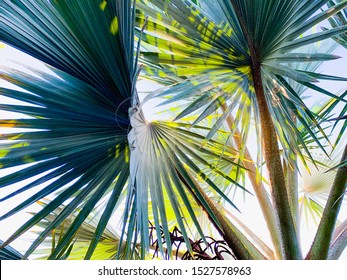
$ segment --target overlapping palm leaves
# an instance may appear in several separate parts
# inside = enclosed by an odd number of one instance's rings
[[[324,131],[320,126],[314,113],[309,110],[296,91],[290,86],[289,81],[293,80],[317,92],[345,102],[346,100],[323,89],[315,84],[319,79],[336,79],[325,75],[291,68],[289,62],[307,62],[331,60],[338,57],[324,53],[310,53],[300,52],[300,47],[328,38],[346,31],[346,24],[332,29],[312,34],[308,33],[311,28],[346,7],[346,1],[342,1],[328,9],[319,11],[328,1],[238,1],[216,0],[212,8],[211,1],[199,1],[200,7],[193,4],[189,1],[172,1],[150,0],[139,6],[137,21],[141,26],[145,17],[150,15],[144,40],[151,46],[142,53],[144,61],[160,66],[156,69],[150,68],[145,72],[159,82],[177,75],[185,80],[157,96],[171,96],[168,102],[191,99],[184,110],[176,117],[178,119],[194,112],[198,114],[194,125],[224,105],[222,120],[227,118],[237,105],[247,117],[240,125],[246,131],[249,124],[249,119],[253,118],[256,124],[261,123],[263,146],[272,185],[273,200],[277,209],[284,241],[291,239],[294,243],[285,245],[286,257],[293,258],[300,258],[300,252],[290,250],[299,246],[295,241],[295,229],[291,225],[289,214],[279,208],[287,208],[286,195],[280,189],[285,183],[278,150],[276,136],[280,139],[284,152],[284,157],[293,169],[297,169],[294,155],[299,156],[304,163],[306,155],[314,161],[298,127],[303,127],[310,137],[324,150],[317,134],[326,137]],[[218,126],[212,128],[209,138],[222,122],[217,122]],[[153,45],[158,47],[153,51]]]
[[[157,46],[156,52],[142,51],[143,60],[163,66],[158,71],[144,67],[147,75],[160,81],[165,77],[169,78],[179,76],[187,79],[158,96],[173,96],[166,102],[193,99],[177,117],[179,119],[202,108],[193,124],[198,123],[225,103],[229,108],[221,118],[224,119],[237,105],[242,107],[244,114],[250,115],[254,109],[254,118],[258,118],[257,107],[252,83],[250,63],[251,58],[245,38],[235,17],[234,9],[229,1],[215,1],[213,7],[204,1],[199,1],[206,10],[209,5],[208,13],[187,1],[173,1],[169,4],[165,1],[144,1],[155,5],[154,9],[139,5],[138,23],[143,23],[145,15],[153,16],[148,21],[146,34],[143,38],[148,44]],[[280,139],[285,151],[293,151],[303,158],[302,149],[292,143],[292,138],[302,140],[292,118],[296,119],[305,126],[310,135],[319,142],[315,135],[319,132],[319,127],[315,129],[316,123],[315,117],[288,83],[288,79],[292,79],[306,86],[311,87],[328,95],[335,96],[312,84],[324,75],[289,68],[288,62],[307,62],[328,60],[338,58],[333,55],[325,53],[294,52],[297,48],[320,40],[346,29],[345,25],[331,31],[296,38],[325,18],[347,5],[344,1],[332,10],[323,12],[310,19],[317,8],[322,6],[328,1],[309,2],[297,1],[279,4],[275,1],[267,3],[255,1],[252,5],[246,1],[245,4],[238,3],[239,8],[245,9],[245,20],[249,21],[250,36],[261,53],[259,58],[262,63],[262,71],[267,99]],[[208,138],[224,123],[220,121],[212,128]],[[250,122],[244,120],[245,126]],[[276,26],[277,30],[273,30],[272,26]],[[285,157],[290,160],[289,154]],[[257,19],[251,17],[258,15]]]
[[[329,18],[330,25],[334,28],[340,26],[346,25],[347,23],[347,9],[344,9],[335,15],[331,18]],[[334,119],[338,122],[343,122],[342,127],[336,141],[336,145],[342,138],[342,134],[346,131],[347,127],[347,105],[345,105],[340,114]],[[347,32],[345,32],[333,37],[336,41],[337,42],[345,48],[347,49]],[[327,5],[331,7],[341,2],[340,0],[336,1],[329,1]],[[347,164],[347,161],[344,162],[336,166],[336,168],[340,168],[339,167]],[[328,28],[324,28],[325,30]]]
[[[73,242],[69,245],[69,249],[58,257],[60,259],[68,259],[75,260],[83,259],[87,252],[89,245],[92,241],[98,224],[98,217],[99,215],[98,210],[94,210],[82,224],[80,228],[76,231]],[[118,255],[120,259],[125,258],[124,250],[125,246],[125,242],[120,246],[119,244],[120,238],[113,226],[108,224],[102,234],[99,242],[93,254],[92,259],[99,260],[106,260],[113,259]],[[35,252],[36,258],[43,259],[48,258],[62,237],[70,227],[76,217],[77,213],[74,213],[67,217],[61,225],[51,232],[51,235],[47,237],[37,250]],[[63,204],[56,209],[37,224],[39,228],[44,229],[49,226],[57,217],[66,206]],[[43,207],[47,206],[50,200],[43,200],[38,203]],[[134,258],[140,258],[139,250],[134,254]],[[121,250],[120,254],[117,250]]]
[[[1,88],[1,94],[27,104],[0,105],[2,110],[26,114],[24,118],[1,120],[2,127],[30,130],[19,132],[10,131],[1,138],[12,142],[1,142],[1,168],[23,167],[18,171],[0,178],[1,188],[9,187],[17,183],[21,187],[0,200],[8,200],[23,192],[36,189],[35,194],[4,214],[1,219],[7,218],[46,196],[54,195],[54,199],[13,234],[4,244],[9,243],[38,223],[65,202],[65,207],[44,229],[30,247],[24,257],[30,255],[46,237],[73,214],[75,218],[61,237],[48,258],[53,259],[59,258],[68,252],[75,235],[93,209],[103,203],[103,209],[85,258],[91,257],[111,216],[124,199],[126,208],[117,215],[123,217],[123,225],[120,230],[120,244],[126,243],[125,258],[133,258],[137,244],[141,244],[141,257],[144,258],[149,245],[148,218],[148,200],[152,203],[153,221],[158,229],[162,227],[165,235],[169,234],[166,210],[172,206],[184,237],[188,240],[186,221],[192,220],[195,227],[202,234],[190,202],[192,191],[197,198],[202,200],[200,192],[190,180],[191,173],[207,178],[198,165],[208,165],[231,182],[237,184],[231,177],[215,168],[213,164],[221,159],[233,164],[237,155],[230,149],[222,156],[218,151],[220,144],[214,143],[199,150],[203,136],[189,131],[182,126],[156,123],[150,124],[145,121],[138,105],[135,84],[138,73],[136,50],[134,42],[134,1],[41,1],[18,0],[2,2],[0,8],[2,16],[0,39],[52,66],[50,73],[33,69],[30,74],[6,69],[1,70],[1,78],[19,86],[20,90]],[[231,202],[211,180],[206,179],[212,189]],[[205,202],[201,202],[211,219],[218,225],[215,217]],[[171,206],[165,205],[163,201],[164,194],[170,198]],[[38,188],[43,182],[50,182],[44,188]],[[23,181],[44,174],[28,183]],[[210,157],[204,160],[204,154]]]

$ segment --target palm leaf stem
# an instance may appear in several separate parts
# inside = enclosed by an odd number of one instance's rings
[[[229,211],[225,209],[223,209],[224,213],[237,223],[240,228],[250,237],[255,245],[259,248],[260,248],[264,255],[270,260],[275,260],[275,256],[274,252],[271,248],[267,246],[267,244],[263,241],[249,228],[239,219]],[[217,206],[219,205],[215,202],[213,203]]]
[[[264,93],[261,75],[260,63],[252,63],[252,71],[257,103],[259,108],[261,124],[262,138],[265,159],[269,175],[272,199],[279,219],[280,231],[284,253],[284,259],[301,259],[301,253],[299,248],[299,244],[291,212],[286,185],[277,138],[276,132]]]
[[[299,210],[298,183],[298,175],[296,170],[289,163],[285,163],[283,164],[284,168],[284,172],[285,176],[288,195],[289,202],[293,220],[295,228],[297,233],[299,232],[300,225],[299,216]],[[297,157],[292,153],[291,155],[293,160],[297,159]],[[299,242],[300,244],[300,237],[299,233],[297,237]]]
[[[284,161],[283,164],[283,168],[285,176],[289,203],[295,228],[297,233],[297,237],[300,245],[300,237],[299,230],[300,226],[299,215],[299,208],[298,185],[298,173],[294,165],[289,162]],[[289,155],[291,162],[295,164],[296,163],[298,158],[294,152],[290,151],[289,150]],[[295,115],[292,112],[291,117],[292,119],[295,124],[297,123]],[[296,144],[294,143],[289,143],[294,145]]]
[[[306,259],[327,259],[330,245],[332,238],[333,233],[337,218],[343,199],[342,199],[346,191],[347,183],[347,165],[340,167],[337,171],[330,194],[329,195],[317,232],[309,252]],[[347,145],[346,145],[341,161],[342,162],[347,161]]]
[[[251,70],[256,98],[260,114],[263,147],[266,163],[268,169],[270,181],[272,199],[278,216],[280,228],[280,236],[284,252],[284,259],[302,259],[299,247],[297,236],[289,205],[288,196],[285,185],[285,180],[275,128],[273,122],[265,96],[261,71],[261,62],[259,53],[249,33],[245,22],[235,0],[231,0],[236,15],[240,24],[240,26],[246,39],[250,54],[251,62],[250,60]]]
[[[244,147],[244,159],[242,163],[245,168],[249,179],[252,185],[259,204],[261,208],[264,217],[271,236],[275,251],[275,259],[281,259],[282,257],[281,243],[279,237],[279,231],[278,224],[274,213],[274,209],[270,199],[261,180],[257,179],[257,169],[255,165],[251,155],[247,147]],[[242,149],[242,141],[240,135],[241,135],[240,131],[236,128],[233,138],[238,149]],[[235,120],[231,114],[227,117],[226,122],[230,130],[234,127]],[[224,104],[221,107],[224,113],[226,110],[228,105]]]
[[[214,220],[206,210],[206,212],[211,222],[216,228],[235,255],[237,259],[244,260],[248,260],[261,259],[265,260],[266,258],[239,230],[226,219],[223,213],[218,209],[213,201],[208,197],[204,191],[195,180],[192,176],[190,176],[200,194],[209,207],[211,212],[214,214],[220,225],[219,227]],[[201,207],[203,207],[196,194],[190,187],[187,181],[178,173],[179,176],[182,181],[191,192],[193,196]]]
[[[332,242],[329,249],[328,258],[330,260],[337,260],[341,255],[347,245],[347,218],[343,223],[338,226],[335,230],[332,237]]]

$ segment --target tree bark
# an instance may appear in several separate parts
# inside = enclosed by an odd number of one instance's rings
[[[257,102],[259,108],[261,125],[262,139],[262,144],[270,181],[272,198],[279,221],[280,227],[280,232],[284,253],[284,259],[302,259],[296,232],[290,208],[285,180],[276,133],[263,88],[260,63],[253,60],[252,71],[253,80]]]

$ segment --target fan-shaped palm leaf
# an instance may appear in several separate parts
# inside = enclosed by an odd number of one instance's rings
[[[127,208],[124,217],[125,224],[129,223],[129,227],[122,230],[128,232],[128,244],[132,243],[130,231],[136,223],[141,223],[142,240],[144,248],[148,239],[148,200],[152,201],[154,220],[165,228],[166,221],[165,206],[162,199],[163,192],[167,192],[180,225],[184,230],[184,223],[181,217],[184,206],[199,228],[190,202],[177,174],[185,177],[186,167],[207,181],[214,190],[232,204],[219,188],[206,176],[197,163],[213,169],[215,173],[223,176],[231,182],[241,187],[238,183],[215,165],[221,159],[237,166],[237,154],[232,149],[221,155],[223,145],[216,142],[201,148],[203,136],[185,129],[185,125],[174,124],[148,123],[143,119],[141,110],[134,108],[130,120],[133,128],[128,136],[126,126],[121,126],[124,122],[117,121],[114,113],[98,105],[98,92],[85,83],[57,70],[53,70],[59,77],[37,71],[41,78],[19,72],[3,73],[1,77],[21,86],[26,92],[9,89],[1,89],[2,94],[30,104],[31,105],[2,105],[2,110],[25,113],[29,118],[1,120],[2,126],[31,129],[25,132],[13,132],[3,135],[3,139],[13,140],[11,143],[2,144],[2,167],[7,168],[35,162],[35,164],[1,178],[2,187],[17,183],[23,184],[21,188],[4,197],[2,201],[9,199],[18,194],[37,187],[44,182],[55,178],[53,182],[4,215],[3,220],[38,200],[59,191],[59,195],[46,206],[8,240],[12,240],[35,224],[51,212],[63,202],[73,199],[47,228],[30,248],[29,253],[56,227],[78,207],[82,208],[57,251],[56,255],[71,240],[75,232],[83,222],[85,218],[103,197],[110,196],[92,245],[95,246],[122,193],[128,189]],[[38,175],[44,172],[49,172],[42,177],[24,185],[23,180]],[[128,212],[141,213],[136,220],[132,214],[128,221]],[[124,112],[121,119],[126,120],[127,116]],[[127,185],[130,170],[131,180]],[[176,191],[178,192],[180,199],[176,199]],[[205,160],[203,155],[209,156]],[[68,182],[73,184],[67,187]]]
[[[302,169],[302,177],[301,202],[301,211],[313,214],[313,219],[317,218],[316,221],[317,225],[320,219],[324,209],[325,204],[332,187],[336,172],[329,172],[332,166],[338,165],[337,163],[339,162],[341,153],[341,149],[336,149],[328,159],[325,155],[319,154],[314,156],[320,163],[319,169],[311,167],[309,173],[306,169]],[[305,208],[306,206],[310,207],[310,204],[304,204],[309,201],[314,205],[313,209],[309,209]]]
[[[22,132],[10,131],[1,138],[12,142],[1,142],[1,168],[20,167],[22,169],[1,178],[1,188],[18,183],[20,188],[9,193],[2,201],[9,199],[23,192],[37,188],[40,184],[52,180],[49,184],[3,215],[1,219],[7,218],[30,205],[36,201],[49,195],[55,195],[54,199],[20,228],[5,242],[4,246],[38,223],[65,202],[66,206],[38,237],[26,253],[26,257],[68,217],[75,214],[75,218],[55,247],[49,258],[54,259],[65,255],[69,249],[76,233],[93,209],[103,200],[107,201],[85,258],[91,257],[111,216],[119,204],[121,198],[126,196],[126,206],[123,215],[123,225],[120,236],[120,244],[126,241],[126,258],[132,258],[139,238],[141,243],[141,256],[144,257],[149,246],[148,225],[148,201],[151,200],[155,226],[159,229],[161,225],[167,238],[169,233],[163,195],[166,191],[184,237],[188,240],[184,213],[188,213],[198,231],[203,236],[187,194],[192,190],[218,226],[218,221],[187,176],[188,171],[201,175],[216,192],[233,204],[214,183],[205,176],[195,162],[209,166],[217,173],[239,186],[237,182],[213,165],[221,158],[217,143],[198,149],[204,137],[178,126],[146,123],[138,104],[135,86],[138,69],[133,37],[134,1],[73,1],[69,0],[36,2],[24,0],[2,2],[0,7],[3,18],[0,39],[53,66],[51,74],[30,68],[35,75],[4,69],[0,77],[18,86],[21,90],[1,88],[1,94],[26,103],[26,105],[1,105],[1,110],[26,114],[24,118],[1,120],[1,126],[10,128],[30,129]],[[230,150],[222,157],[231,164],[237,165],[235,152]],[[44,173],[43,175],[29,183],[23,181]],[[204,159],[201,154],[210,155],[209,160]],[[186,136],[192,139],[186,143]]]
[[[124,190],[129,172],[129,151],[127,143],[127,131],[129,124],[128,109],[134,96],[134,77],[136,72],[133,39],[127,35],[133,33],[132,1],[113,1],[98,3],[94,1],[81,2],[63,1],[56,2],[4,1],[0,6],[3,16],[1,40],[7,42],[53,66],[61,70],[53,70],[59,77],[40,72],[40,78],[27,77],[22,73],[2,74],[2,77],[26,90],[26,92],[2,89],[2,94],[28,103],[28,106],[8,105],[1,106],[3,110],[23,113],[30,117],[19,120],[2,120],[2,126],[34,129],[27,133],[10,133],[4,138],[16,141],[2,146],[3,156],[1,163],[2,168],[18,166],[28,162],[37,163],[0,179],[4,187],[47,171],[52,171],[45,176],[23,186],[3,199],[8,199],[19,193],[35,187],[48,180],[56,180],[4,215],[2,219],[8,217],[41,198],[60,190],[59,195],[41,211],[9,238],[9,242],[38,222],[65,201],[72,198],[69,204],[32,245],[27,254],[33,251],[45,237],[79,206],[82,209],[65,235],[57,246],[56,255],[65,247],[86,217],[104,195],[112,191],[109,206],[100,220],[99,229],[103,230],[120,195]],[[99,239],[96,233],[95,240]]]

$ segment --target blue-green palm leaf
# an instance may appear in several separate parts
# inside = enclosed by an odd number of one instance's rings
[[[40,235],[25,254],[28,255],[58,226],[80,206],[81,210],[57,247],[55,258],[66,248],[76,232],[90,212],[108,193],[112,192],[108,207],[100,220],[98,228],[103,231],[120,196],[124,192],[129,173],[129,148],[127,142],[127,131],[130,124],[128,109],[134,96],[134,79],[136,71],[133,38],[128,36],[134,29],[133,24],[132,1],[87,1],[83,3],[79,1],[40,2],[26,1],[7,1],[2,3],[0,8],[3,15],[1,39],[2,40],[53,66],[59,70],[52,69],[55,75],[35,71],[39,78],[33,76],[6,70],[1,74],[3,78],[25,90],[1,89],[2,94],[26,103],[28,105],[2,105],[2,110],[24,114],[28,117],[22,119],[2,120],[2,126],[30,130],[23,133],[9,132],[3,139],[12,141],[8,144],[1,144],[2,155],[1,168],[21,166],[26,163],[36,163],[1,178],[1,186],[5,187],[17,183],[21,187],[1,200],[7,200],[25,191],[35,188],[45,182],[53,181],[2,216],[4,219],[25,208],[36,201],[51,194],[57,195],[54,199],[8,239],[7,243],[22,234],[67,200],[71,200],[60,214]],[[23,181],[43,173],[47,173],[28,184]],[[95,235],[96,243],[99,237]]]
[[[3,20],[1,24],[2,28],[0,39],[5,42],[91,85],[100,91],[110,103],[117,103],[130,96],[133,76],[136,70],[134,63],[134,41],[132,36],[133,30],[132,1],[42,1],[38,2],[32,1],[2,1],[0,8]]]
[[[2,156],[1,161],[1,168],[21,167],[20,171],[1,177],[1,186],[6,187],[16,183],[21,187],[0,200],[4,201],[28,190],[35,189],[35,193],[0,218],[5,219],[40,199],[52,194],[59,195],[13,235],[10,240],[16,237],[34,225],[66,200],[73,199],[68,205],[40,237],[44,238],[50,231],[56,227],[79,206],[82,210],[75,222],[76,229],[71,229],[71,234],[76,230],[85,217],[106,194],[112,191],[112,196],[117,200],[125,187],[129,172],[128,164],[130,156],[127,141],[127,129],[130,123],[126,111],[115,108],[112,110],[104,105],[104,98],[101,93],[89,85],[65,73],[55,70],[59,77],[41,73],[42,78],[36,78],[19,73],[2,74],[2,77],[22,87],[25,91],[20,91],[8,89],[1,89],[2,94],[27,103],[29,105],[1,105],[4,111],[25,113],[28,117],[20,119],[10,119],[0,121],[2,126],[20,129],[30,129],[23,132],[14,132],[10,131],[2,138],[13,141],[1,145]],[[46,172],[46,174],[29,183],[25,183],[25,179],[31,178]],[[36,189],[41,183],[55,179],[43,189]],[[40,243],[39,239],[33,244],[32,250]],[[26,163],[32,163],[29,167]]]

